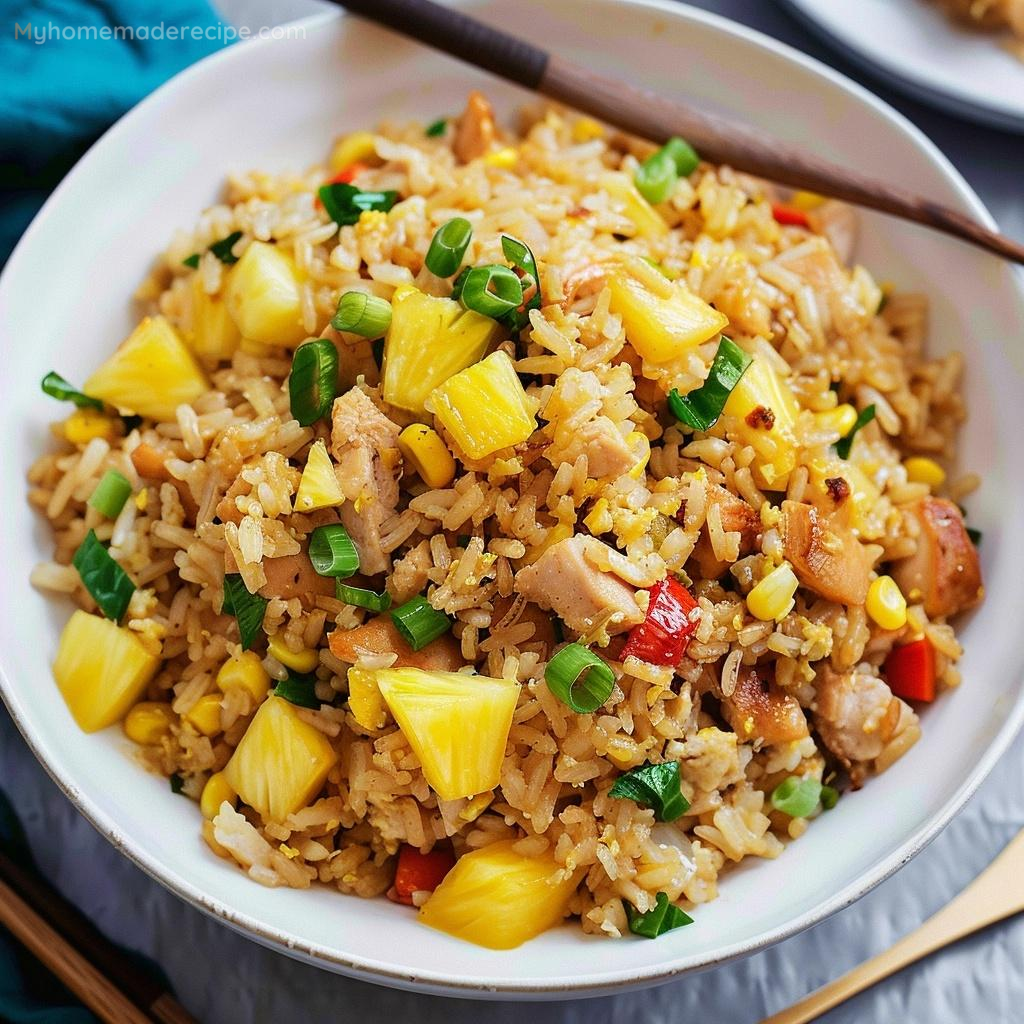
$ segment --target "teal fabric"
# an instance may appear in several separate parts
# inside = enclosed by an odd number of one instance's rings
[[[206,0],[164,0],[160,3],[103,0],[0,0],[0,267],[44,199],[91,143],[119,116],[178,71],[222,46],[226,33],[220,30],[220,20]]]

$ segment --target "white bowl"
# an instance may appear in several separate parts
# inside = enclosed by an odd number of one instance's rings
[[[50,552],[47,527],[24,503],[24,471],[48,441],[47,422],[65,410],[39,393],[38,380],[52,367],[79,383],[130,329],[130,292],[177,225],[188,224],[216,195],[228,169],[301,167],[322,156],[334,133],[398,115],[432,118],[458,109],[469,87],[482,87],[509,110],[524,94],[354,19],[331,16],[305,22],[305,40],[259,41],[229,49],[179,76],[123,119],[81,162],[34,221],[0,280],[0,335],[4,340],[4,400],[0,405],[3,528],[0,532],[0,678],[4,698],[29,744],[72,801],[111,842],[172,891],[261,942],[333,970],[392,985],[470,995],[506,993],[540,997],[598,992],[650,983],[743,955],[798,931],[856,899],[922,848],[964,803],[1008,743],[1024,716],[1021,683],[1024,655],[1018,623],[1024,490],[1015,413],[1024,403],[1024,349],[1015,335],[1024,321],[1024,290],[1005,264],[959,244],[880,216],[866,216],[859,258],[884,279],[928,292],[933,300],[932,345],[937,352],[960,346],[968,353],[967,391],[972,415],[964,435],[964,463],[986,474],[985,488],[970,501],[971,521],[983,529],[988,603],[962,627],[967,649],[963,685],[924,713],[924,739],[888,773],[843,800],[776,862],[749,862],[723,879],[721,897],[695,911],[696,925],[652,941],[585,938],[575,924],[554,930],[513,952],[483,950],[420,926],[411,912],[383,900],[363,901],[324,890],[265,890],[210,853],[200,839],[198,809],[131,763],[119,729],[88,737],[75,727],[50,677],[49,665],[68,606],[37,593],[26,582],[32,564]],[[557,40],[560,52],[668,93],[677,92],[837,159],[855,164],[987,219],[981,204],[943,157],[910,125],[859,87],[775,42],[720,19],[673,3],[570,0],[544,7],[487,1],[472,6],[486,18],[543,42]]]

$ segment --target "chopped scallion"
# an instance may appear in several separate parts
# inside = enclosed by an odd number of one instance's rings
[[[90,530],[72,558],[72,563],[78,572],[83,584],[105,616],[116,623],[123,618],[136,587],[127,573],[97,538],[95,531]]]
[[[655,907],[646,913],[640,913],[631,904],[625,903],[630,931],[639,936],[654,939],[667,932],[693,923],[693,919],[669,900],[666,892],[658,892]]]
[[[618,778],[609,790],[611,797],[630,799],[653,809],[657,820],[665,822],[675,821],[690,808],[689,801],[681,794],[679,762],[671,761],[659,764],[648,764],[632,770]]]
[[[773,807],[795,818],[805,818],[815,810],[822,796],[823,787],[819,780],[812,778],[802,778],[791,776],[782,781],[771,793],[770,800]]]
[[[224,610],[234,615],[238,624],[242,649],[246,650],[250,649],[260,633],[268,601],[260,595],[249,592],[240,574],[229,574],[224,577]]]
[[[443,117],[436,120],[426,127],[425,134],[429,137],[438,137],[444,134],[447,126],[448,119]]]
[[[418,651],[451,629],[451,621],[448,616],[432,607],[424,596],[418,595],[390,613],[392,619],[399,632],[413,650]]]
[[[350,586],[338,579],[335,584],[336,598],[347,604],[377,612],[383,612],[390,608],[392,601],[391,595],[385,591],[379,594],[367,589]]]
[[[274,695],[282,698],[297,706],[318,710],[322,703],[315,695],[316,678],[314,674],[303,674],[289,673],[285,679],[277,682],[273,691]]]
[[[213,253],[223,264],[230,265],[238,262],[238,257],[233,254],[233,247],[242,237],[242,231],[236,231],[223,238],[211,244],[209,251]]]
[[[121,511],[127,499],[132,492],[132,485],[121,473],[112,469],[106,472],[99,482],[88,500],[89,504],[107,518],[115,519]]]
[[[750,356],[729,339],[722,337],[707,378],[702,386],[682,397],[674,387],[668,394],[668,407],[677,419],[694,430],[707,431],[717,422],[731,393],[752,361]]]
[[[834,448],[838,456],[843,459],[848,459],[857,433],[875,418],[876,411],[875,405],[871,404],[861,410],[853,426],[848,433],[835,444]]]
[[[319,198],[327,214],[339,226],[356,224],[362,213],[370,210],[389,211],[398,199],[398,194],[395,190],[372,191],[363,191],[348,183],[336,182],[324,185],[318,191]]]
[[[359,291],[348,291],[339,298],[337,310],[330,324],[337,330],[356,334],[369,338],[383,337],[390,325],[392,316],[392,306],[386,299]]]
[[[467,249],[472,238],[472,225],[466,218],[456,217],[443,224],[433,236],[425,258],[426,267],[436,276],[444,278],[454,275],[460,269]]]
[[[333,342],[326,338],[310,339],[295,350],[288,382],[291,414],[300,425],[309,426],[324,417],[330,409],[338,392],[338,352]]]
[[[601,707],[610,697],[615,685],[615,675],[610,666],[580,643],[571,643],[562,648],[548,662],[545,671],[545,679],[551,692],[576,713],[590,713]]]
[[[529,323],[529,311],[541,307],[541,297],[539,275],[536,260],[532,251],[525,243],[508,235],[502,235],[501,239],[502,249],[506,259],[516,268],[522,272],[521,284],[525,295],[530,288],[534,287],[533,295],[523,304],[523,309],[517,309],[507,314],[504,321],[506,325],[513,333],[517,333]]]
[[[200,254],[196,251],[182,261],[183,265],[187,266],[193,269],[198,268],[200,260]]]
[[[347,530],[343,525],[336,523],[318,527],[312,533],[308,550],[309,556],[315,570],[319,575],[344,579],[352,576],[358,571],[360,564],[358,552]]]
[[[639,165],[634,174],[634,182],[638,191],[650,203],[656,205],[667,200],[672,193],[678,178],[675,162],[670,154],[662,148],[647,158]]]
[[[828,785],[823,785],[821,789],[821,794],[820,798],[822,805],[825,810],[832,810],[836,805],[840,795],[837,789]]]
[[[185,780],[179,773],[172,773],[169,777],[169,785],[172,793],[180,796],[183,792]]]
[[[519,277],[508,267],[497,265],[470,268],[461,284],[460,300],[463,306],[486,316],[497,319],[517,309],[523,303],[523,287]]]
[[[691,145],[687,141],[675,135],[666,142],[661,151],[670,155],[674,162],[677,173],[680,177],[689,177],[699,164],[699,156]]]
[[[45,375],[41,382],[41,387],[44,393],[56,399],[70,401],[80,408],[88,408],[103,409],[103,402],[99,399],[88,396],[74,388],[68,381],[52,370]]]

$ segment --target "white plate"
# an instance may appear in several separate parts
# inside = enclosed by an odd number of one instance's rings
[[[47,527],[24,503],[24,473],[48,439],[47,422],[66,411],[39,393],[37,381],[52,367],[79,383],[131,328],[129,294],[177,225],[188,224],[216,195],[228,169],[301,167],[321,157],[336,132],[396,116],[433,117],[459,108],[469,87],[483,87],[508,111],[524,94],[358,21],[327,16],[307,22],[305,40],[259,41],[229,49],[179,76],[117,124],[79,164],[32,225],[0,280],[0,330],[4,351],[0,460],[0,660],[3,697],[33,749],[68,795],[103,834],[167,888],[261,942],[334,970],[393,985],[475,995],[514,993],[531,996],[604,991],[654,982],[751,952],[807,926],[856,899],[925,845],[965,801],[1009,741],[1024,716],[1019,609],[1024,498],[1015,415],[1024,401],[1024,348],[1015,335],[1024,321],[1024,291],[1004,264],[959,244],[880,216],[866,216],[859,258],[884,278],[932,295],[934,350],[962,347],[968,352],[967,392],[972,414],[963,443],[966,462],[986,475],[985,489],[970,502],[971,520],[983,529],[988,602],[963,628],[965,683],[924,713],[924,738],[893,770],[843,800],[776,862],[751,862],[723,879],[721,898],[695,912],[696,924],[654,941],[585,938],[576,924],[555,930],[511,953],[483,950],[422,927],[410,912],[385,900],[363,901],[326,890],[267,890],[212,855],[200,839],[198,810],[130,762],[119,729],[89,737],[76,730],[47,667],[69,607],[33,591],[26,581],[33,562],[50,554]],[[847,160],[984,218],[985,209],[945,159],[911,126],[865,91],[780,44],[712,16],[674,3],[577,0],[529,8],[488,0],[475,6],[486,18],[542,41],[559,40],[559,51],[665,92],[683,94],[836,159]]]
[[[963,118],[1024,133],[1024,62],[1005,49],[1000,34],[973,31],[950,21],[939,7],[923,0],[785,0],[793,10],[846,55],[884,75],[888,82],[915,97]]]

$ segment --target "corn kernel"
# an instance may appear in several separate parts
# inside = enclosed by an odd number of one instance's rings
[[[866,609],[868,614],[878,625],[887,630],[896,630],[901,628],[907,623],[907,603],[898,585],[890,576],[884,575],[873,580],[869,588],[866,600]]]
[[[471,798],[459,813],[459,818],[467,822],[471,822],[477,819],[490,805],[494,799],[494,795],[493,791],[488,791],[477,795]]]
[[[209,737],[221,732],[221,698],[219,694],[213,693],[202,696],[196,703],[184,716],[200,733]]]
[[[169,704],[161,702],[140,702],[131,708],[124,720],[123,727],[128,738],[141,745],[153,745],[158,743],[162,738],[170,733],[171,726],[177,719]]]
[[[757,618],[763,621],[780,621],[787,615],[794,605],[794,596],[799,584],[796,575],[788,562],[783,562],[756,585],[747,596],[747,605],[750,612]]]
[[[226,661],[219,671],[215,683],[221,691],[226,693],[232,688],[243,688],[252,698],[254,705],[263,700],[270,688],[270,677],[264,668],[260,657],[252,651],[246,651]]]
[[[363,162],[376,155],[374,138],[373,134],[367,131],[357,131],[340,139],[334,146],[329,158],[329,167],[332,174],[336,174],[353,164],[357,162]]]
[[[89,408],[75,410],[63,423],[63,432],[66,439],[72,444],[83,445],[98,437],[112,441],[123,434],[123,425],[120,418],[110,416],[97,409]]]
[[[518,150],[514,147],[505,147],[484,156],[484,161],[487,165],[502,169],[510,169],[514,167],[518,158]]]
[[[790,200],[790,205],[798,209],[805,211],[816,208],[824,203],[824,197],[811,191],[802,190],[794,193]]]
[[[601,138],[605,135],[605,127],[592,117],[580,117],[574,123],[572,129],[572,136],[573,142],[579,144]]]
[[[200,799],[200,806],[201,812],[206,819],[211,820],[219,813],[222,804],[226,801],[234,808],[237,803],[237,795],[227,781],[222,772],[215,772],[208,779],[202,791]]]
[[[447,487],[454,478],[456,467],[454,458],[441,437],[435,430],[424,424],[415,423],[405,428],[399,435],[398,444],[402,454],[428,486],[435,489]]]
[[[275,635],[268,639],[268,650],[271,655],[284,666],[300,673],[309,673],[314,671],[319,664],[319,655],[316,649],[305,648],[296,652],[287,646],[282,637]]]
[[[137,509],[140,511],[144,512],[148,505],[148,488],[144,487],[135,495],[134,503]]]
[[[942,467],[934,460],[930,458],[917,456],[906,459],[904,464],[909,482],[926,484],[933,489],[940,487],[946,479],[946,474]]]
[[[650,442],[646,435],[639,431],[634,431],[626,436],[627,445],[633,450],[637,459],[635,466],[630,470],[628,475],[634,479],[640,479],[644,472],[649,461],[651,453]]]
[[[836,431],[842,438],[853,428],[858,416],[857,410],[851,404],[845,403],[839,405],[833,409],[824,410],[815,414],[816,421],[823,430]]]

